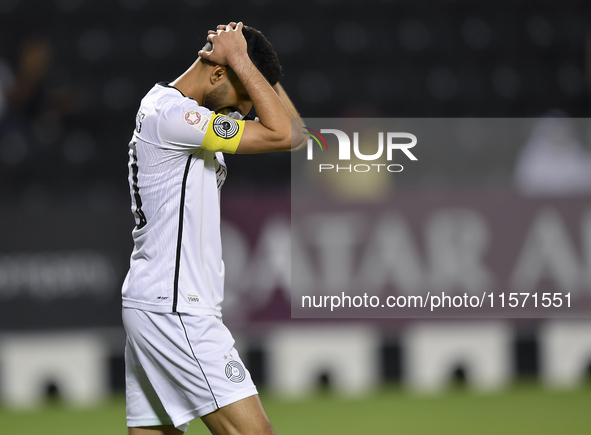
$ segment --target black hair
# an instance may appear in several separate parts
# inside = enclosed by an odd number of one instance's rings
[[[247,43],[247,50],[249,57],[253,63],[270,84],[274,85],[278,82],[281,75],[281,68],[277,54],[270,43],[262,33],[258,30],[248,26],[244,26],[242,31]]]
[[[247,44],[247,51],[249,58],[269,83],[274,86],[278,82],[281,75],[281,66],[278,57],[271,44],[259,30],[248,26],[244,26],[242,32]],[[208,41],[204,47],[204,50],[209,51],[212,49],[212,44]]]

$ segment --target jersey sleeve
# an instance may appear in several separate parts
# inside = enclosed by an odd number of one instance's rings
[[[217,114],[193,102],[194,104],[187,103],[179,105],[172,105],[162,111],[158,124],[158,130],[161,141],[166,148],[182,151],[188,151],[199,148],[215,152],[220,151],[228,153],[235,153],[243,133],[245,122],[241,120],[235,120],[223,115]]]

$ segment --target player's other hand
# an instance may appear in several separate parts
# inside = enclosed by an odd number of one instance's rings
[[[232,22],[227,25],[221,25],[217,26],[217,31],[210,30],[208,33],[207,41],[214,45],[210,51],[201,50],[198,54],[201,58],[206,59],[218,65],[230,65],[235,57],[246,53],[247,43],[242,33],[243,23],[238,23]]]

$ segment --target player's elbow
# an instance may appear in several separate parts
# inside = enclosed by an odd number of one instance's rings
[[[289,132],[285,132],[278,134],[273,142],[273,151],[287,151],[287,152],[299,150],[305,145],[306,141],[306,137],[298,126],[293,123]]]
[[[281,129],[274,131],[274,151],[292,151],[299,148],[306,140],[301,128],[296,119],[292,118],[291,119],[289,124],[284,124]]]
[[[292,125],[289,131],[284,131],[278,135],[276,140],[274,144],[274,151],[294,151],[301,148],[302,144],[306,143],[306,136],[302,133],[301,129],[296,126],[298,125]]]
[[[284,129],[273,131],[269,138],[268,142],[272,151],[283,151],[291,149],[293,141],[293,129],[285,128]]]
[[[292,124],[290,139],[290,144],[289,148],[292,152],[293,151],[300,148],[306,141],[306,137],[303,133],[300,128],[294,127]]]

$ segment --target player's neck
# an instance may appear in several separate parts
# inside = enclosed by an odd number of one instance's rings
[[[202,104],[207,82],[205,81],[208,76],[208,72],[206,70],[207,66],[198,60],[179,77],[169,84],[176,88],[186,96],[194,99],[200,104]]]

